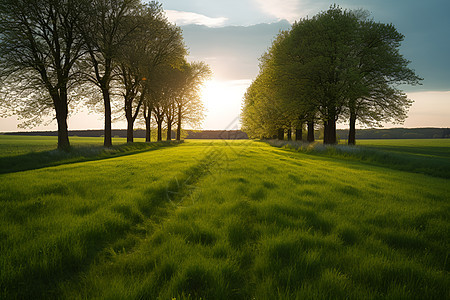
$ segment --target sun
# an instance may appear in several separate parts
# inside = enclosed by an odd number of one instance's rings
[[[242,99],[247,89],[251,82],[250,80],[240,80],[224,81],[213,79],[206,82],[205,83],[202,89],[202,93],[201,97],[206,109],[206,113],[207,115],[204,124],[204,129],[222,129],[226,128],[239,117],[241,108]]]

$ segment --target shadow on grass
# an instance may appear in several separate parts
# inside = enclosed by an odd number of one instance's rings
[[[0,299],[63,299],[62,293],[68,286],[82,290],[80,281],[95,263],[101,261],[113,261],[114,257],[122,253],[132,252],[142,238],[151,233],[154,228],[166,217],[172,207],[163,198],[159,199],[149,199],[146,204],[146,214],[138,208],[120,204],[112,205],[106,209],[106,214],[98,214],[94,217],[88,215],[77,229],[65,235],[55,235],[44,243],[37,240],[35,247],[41,248],[38,258],[31,250],[28,255],[34,264],[27,263],[23,266],[26,270],[13,277],[7,277],[0,284]],[[147,219],[151,219],[153,226],[143,226]]]
[[[113,260],[116,255],[129,252],[139,244],[140,240],[151,234],[167,216],[174,207],[166,200],[166,190],[163,185],[161,188],[150,187],[142,195],[124,202],[110,197],[109,203],[99,209],[78,210],[72,215],[67,215],[78,222],[78,226],[62,234],[53,234],[41,239],[35,239],[34,245],[27,245],[31,250],[23,256],[28,260],[20,267],[27,271],[11,272],[15,276],[6,276],[0,279],[0,299],[56,299],[65,298],[62,293],[66,287],[83,290],[82,281],[84,274],[88,273],[91,267],[97,262]],[[90,157],[90,160],[121,156],[150,151],[172,146],[177,146],[181,142],[160,142],[149,144],[142,143],[136,144],[125,144],[106,150],[107,154]],[[26,218],[39,217],[30,215],[29,211],[22,215]],[[94,149],[102,149],[100,146]],[[150,225],[145,223],[150,221]]]
[[[446,151],[439,149],[429,150],[436,147],[428,147],[417,149],[413,152],[407,147],[399,146],[392,149],[380,149],[376,147],[366,146],[358,146],[336,145],[328,146],[317,143],[310,144],[306,143],[272,140],[261,140],[263,142],[275,147],[291,150],[313,155],[340,159],[365,163],[372,165],[403,171],[423,174],[448,179],[450,178],[450,167],[449,158]],[[438,152],[440,156],[429,155],[429,152]]]
[[[166,147],[177,146],[184,141],[163,141],[162,142],[142,143],[144,142],[117,145],[110,148],[106,148],[102,146],[73,146],[69,152],[67,152],[56,150],[37,152],[32,152],[25,154],[14,156],[4,157],[0,157],[0,174],[4,174],[37,169],[54,166],[79,162],[98,160],[128,155],[155,150]]]

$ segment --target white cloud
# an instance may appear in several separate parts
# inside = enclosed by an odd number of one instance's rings
[[[298,0],[285,0],[281,1],[277,0],[254,0],[261,10],[265,13],[273,16],[280,20],[285,19],[291,22],[295,21],[295,20],[299,19],[300,13],[300,4]]]
[[[307,16],[316,14],[321,8],[327,8],[324,5],[325,1],[309,0],[253,0],[262,12],[277,18],[279,20],[285,19],[292,23],[295,21]]]
[[[228,18],[224,17],[213,18],[204,15],[191,12],[178,11],[174,10],[165,10],[167,16],[170,22],[176,23],[177,25],[181,26],[190,24],[203,25],[210,27],[219,27],[224,25]]]

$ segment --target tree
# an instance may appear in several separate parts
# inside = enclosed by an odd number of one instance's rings
[[[199,96],[201,84],[210,76],[211,72],[208,66],[201,62],[188,63],[186,61],[177,67],[167,65],[162,65],[155,69],[158,76],[155,76],[149,88],[149,95],[154,118],[158,126],[158,141],[162,139],[162,124],[165,119],[167,127],[167,140],[172,140],[172,127],[176,122],[177,126],[177,139],[181,140],[181,125],[183,120],[190,125],[198,124],[203,118],[204,109]]]
[[[242,119],[242,128],[250,137],[259,138],[269,138],[276,135],[279,139],[284,139],[284,130],[289,124],[286,112],[276,95],[275,90],[272,85],[273,79],[266,69],[262,68],[256,79],[253,82],[248,89],[244,97],[244,104],[241,117]]]
[[[357,118],[367,124],[382,121],[400,121],[405,118],[407,109],[411,103],[400,90],[396,89],[393,85],[400,83],[416,84],[420,79],[408,66],[409,62],[400,55],[399,50],[400,43],[404,36],[397,32],[394,26],[375,22],[367,19],[368,14],[363,11],[348,11],[334,5],[326,12],[321,13],[310,20],[305,20],[294,25],[290,37],[296,37],[295,42],[300,43],[295,46],[303,56],[296,56],[304,61],[300,64],[305,67],[302,71],[307,78],[306,85],[306,93],[320,113],[324,128],[324,143],[334,144],[336,140],[336,124],[341,114],[348,115],[350,119],[349,144],[355,144],[355,123]]]
[[[147,44],[152,42],[158,37],[153,37],[153,29],[156,19],[162,18],[162,12],[160,6],[152,3],[135,16],[126,18],[124,28],[135,29],[130,35],[130,42],[122,46],[117,57],[117,72],[124,101],[124,109],[127,122],[127,142],[130,143],[134,141],[133,131],[134,123],[138,115],[145,98],[147,87],[145,74],[148,67],[148,53],[146,53]]]
[[[292,67],[292,61],[289,56],[290,52],[285,48],[288,46],[287,39],[289,32],[286,31],[279,34],[268,51],[260,58],[260,72],[257,78],[248,90],[244,98],[245,102],[242,115],[243,123],[243,127],[251,136],[264,137],[270,137],[277,135],[277,139],[284,139],[284,133],[287,129],[287,138],[291,140],[292,132],[292,128],[295,128],[296,134],[296,140],[301,140],[302,136],[302,128],[309,110],[307,103],[304,99],[305,95],[303,88],[302,78],[294,73],[296,69]]]
[[[112,128],[111,87],[112,82],[114,79],[113,72],[116,67],[122,47],[133,40],[133,34],[136,28],[130,26],[129,18],[138,15],[141,5],[139,0],[91,0],[85,10],[89,12],[88,17],[84,23],[80,24],[87,53],[89,54],[89,63],[91,70],[87,75],[90,81],[96,85],[101,90],[103,99],[105,120],[104,137],[104,146],[109,148],[112,144]]]
[[[179,94],[175,97],[175,102],[177,122],[177,130],[176,139],[181,141],[181,133],[182,123],[183,119],[187,123],[194,126],[201,122],[204,117],[204,107],[200,99],[200,90],[205,80],[211,77],[211,71],[208,65],[202,62],[185,63],[180,67],[179,76]]]
[[[408,109],[412,103],[401,90],[395,87],[400,84],[419,84],[421,79],[408,66],[409,62],[399,53],[399,48],[404,36],[398,32],[392,24],[382,24],[364,18],[360,18],[358,34],[359,34],[359,41],[354,52],[357,57],[357,66],[355,70],[355,79],[352,86],[352,92],[348,98],[347,109],[347,116],[349,120],[349,127],[348,145],[354,145],[356,133],[356,120],[368,125],[379,124],[379,122],[402,122],[406,117]]]
[[[327,11],[320,13],[309,20],[304,20],[294,25],[291,32],[291,37],[300,44],[296,46],[297,50],[296,62],[300,62],[300,68],[304,82],[304,89],[306,97],[317,110],[324,126],[324,144],[336,144],[336,123],[343,109],[351,87],[352,74],[355,58],[351,54],[357,40],[356,31],[358,22],[356,16],[349,11],[344,11],[338,7],[334,6]]]
[[[368,124],[384,121],[402,121],[406,116],[407,110],[411,103],[396,85],[401,83],[416,84],[421,80],[408,66],[409,62],[400,55],[398,49],[403,38],[392,25],[377,23],[367,19],[367,14],[363,11],[353,11],[343,10],[336,5],[310,19],[303,19],[295,23],[290,31],[281,32],[267,53],[263,55],[260,74],[265,74],[264,84],[258,87],[267,89],[280,109],[288,112],[280,114],[278,122],[299,125],[306,119],[308,123],[308,141],[314,140],[314,122],[318,118],[324,127],[324,144],[336,144],[336,122],[343,117],[350,118],[350,131],[349,144],[355,144],[355,120]],[[251,101],[262,107],[263,101]]]
[[[157,141],[162,141],[162,125],[164,121],[166,114],[167,109],[170,103],[172,92],[170,86],[170,80],[172,79],[171,72],[173,68],[167,65],[161,65],[154,69],[154,74],[158,74],[158,76],[154,76],[151,85],[149,85],[148,104],[149,102],[148,108],[150,109],[157,124]]]
[[[308,142],[314,141],[314,120],[318,109],[309,101],[306,90],[305,75],[301,64],[303,61],[301,58],[302,53],[297,53],[298,48],[297,46],[301,41],[297,41],[296,36],[292,36],[292,32],[284,31],[277,36],[268,52],[261,57],[261,66],[259,67],[272,74],[271,79],[266,85],[275,93],[275,96],[279,103],[277,105],[279,109],[283,110],[285,116],[288,120],[296,129],[296,140],[302,140],[303,123],[308,122]],[[289,128],[287,133],[289,138]]]
[[[169,66],[174,67],[180,66],[183,62],[187,51],[183,41],[181,30],[179,27],[171,24],[159,14],[152,22],[147,23],[152,25],[148,27],[149,30],[141,38],[145,44],[140,48],[143,54],[141,63],[142,75],[146,80],[141,86],[141,95],[146,94],[143,98],[143,113],[146,129],[146,141],[150,143],[151,131],[151,118],[152,112],[160,97],[157,90],[162,86],[161,76],[160,72]],[[164,117],[165,111],[158,107],[156,112],[159,131],[157,131],[161,141],[162,128],[161,128]],[[170,78],[166,78],[162,74],[163,80],[170,80]]]
[[[157,96],[155,96],[153,102],[155,103],[152,107],[152,112],[154,117],[157,124],[157,141],[161,141],[162,139],[162,124],[164,121],[165,111],[163,106],[157,104],[163,100]]]
[[[58,126],[58,149],[66,151],[70,149],[67,121],[69,110],[68,106],[72,87],[78,83],[79,67],[77,63],[83,54],[82,46],[83,40],[78,30],[81,24],[85,21],[84,8],[86,4],[84,1],[66,0],[1,0],[0,6],[0,81],[2,96],[6,108],[13,108],[16,114],[36,122],[40,122],[40,117],[54,110]]]
[[[139,111],[145,97],[146,89],[144,88],[140,89],[141,84],[145,88],[143,81],[146,81],[146,78],[142,76],[140,72],[131,66],[127,66],[123,63],[119,65],[121,81],[123,85],[122,94],[124,101],[124,105],[125,115],[127,122],[127,143],[133,142],[133,131],[134,123],[139,113]]]
[[[176,115],[176,107],[173,98],[168,98],[166,102],[165,117],[166,115],[166,124],[167,128],[166,135],[166,140],[169,141],[172,139],[172,127],[175,121]]]

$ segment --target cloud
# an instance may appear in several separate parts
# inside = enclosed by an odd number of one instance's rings
[[[261,11],[267,14],[275,17],[279,20],[285,19],[292,23],[294,21],[300,18],[301,14],[301,6],[299,0],[286,0],[282,1],[276,0],[253,0],[259,7]]]
[[[275,17],[279,20],[285,19],[292,23],[302,18],[309,17],[316,15],[318,12],[327,10],[330,6],[330,2],[325,0],[282,0],[284,1],[276,0],[251,0],[257,6],[259,10],[268,15]],[[355,0],[343,0],[346,2],[353,3]],[[359,10],[360,6],[350,5],[351,6]],[[345,2],[342,7],[350,7]],[[361,1],[368,1],[371,3],[369,0],[358,0]]]
[[[178,11],[174,10],[165,10],[167,16],[170,22],[175,23],[180,26],[191,24],[200,25],[204,25],[210,27],[218,27],[223,26],[228,19],[224,17],[212,18],[204,15],[191,12]]]

